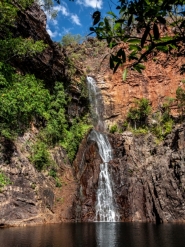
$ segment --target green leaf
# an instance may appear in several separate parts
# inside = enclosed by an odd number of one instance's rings
[[[125,81],[127,76],[127,69],[125,69],[122,76],[123,81]]]
[[[137,63],[139,64],[136,64],[132,67],[140,73],[142,73],[142,70],[146,68],[145,67],[143,64]]]
[[[103,26],[104,26],[104,22],[99,22],[98,27]]]
[[[165,53],[169,51],[169,47],[167,46],[158,46],[155,48],[159,51],[165,52]]]
[[[129,50],[140,51],[141,51],[141,50],[140,46],[136,45],[129,45]]]
[[[107,12],[107,14],[111,15],[116,18],[117,17],[116,14],[111,11]]]
[[[138,39],[132,38],[134,39],[129,39],[128,42],[132,44],[139,44],[140,43],[140,39]]]
[[[145,69],[145,66],[142,64],[138,63],[137,66],[141,69]]]
[[[115,42],[111,42],[110,41],[109,46],[111,49],[119,44]]]

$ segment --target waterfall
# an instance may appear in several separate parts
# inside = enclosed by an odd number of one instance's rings
[[[105,134],[104,134],[99,131],[104,131],[103,112],[103,103],[101,95],[99,90],[96,85],[96,81],[91,77],[87,77],[87,80],[89,92],[89,98],[91,105],[91,111],[94,125],[95,129],[89,134],[88,139],[96,142],[98,146],[99,152],[101,158],[103,163],[100,164],[100,171],[98,185],[97,193],[96,210],[96,221],[115,222],[119,218],[116,212],[114,202],[111,180],[111,176],[109,172],[108,165],[109,161],[112,160],[112,150],[108,138]]]
[[[100,131],[104,131],[103,113],[104,109],[103,108],[103,102],[99,88],[98,87],[97,89],[96,82],[93,78],[88,76],[87,78],[87,82],[89,94],[89,98],[91,107],[91,113],[93,124],[96,130]]]

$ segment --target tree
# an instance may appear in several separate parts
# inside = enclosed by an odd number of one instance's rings
[[[73,35],[69,33],[65,35],[64,35],[61,40],[62,47],[63,46],[74,45],[72,46],[79,44],[83,39],[80,34]]]
[[[146,126],[147,117],[148,117],[151,112],[152,108],[151,110],[150,102],[149,100],[145,98],[141,98],[140,100],[137,100],[133,103],[135,104],[133,108],[132,106],[129,110],[127,117],[128,122],[134,123],[134,128],[136,129],[138,127],[142,126]]]
[[[95,11],[92,16],[93,18],[93,27],[90,28],[91,33],[95,33],[98,39],[107,41],[108,46],[111,50],[110,55],[110,68],[115,72],[119,66],[128,60],[133,62],[128,66],[136,71],[141,72],[144,67],[143,62],[147,60],[148,55],[156,53],[160,51],[171,54],[176,53],[180,54],[184,48],[185,34],[185,11],[184,7],[185,1],[183,0],[119,0],[119,4],[116,9],[120,12],[118,15],[110,11],[106,14],[110,15],[101,20],[101,14],[99,11]],[[126,54],[123,44],[128,44],[129,52]],[[185,65],[181,67],[182,74],[185,70]],[[111,21],[109,20],[111,15]]]

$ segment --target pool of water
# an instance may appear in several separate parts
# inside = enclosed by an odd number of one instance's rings
[[[0,247],[87,247],[157,247],[185,247],[185,224],[163,224],[159,225],[147,223],[106,223],[99,223],[69,223],[45,225],[41,226],[20,227],[0,229]]]

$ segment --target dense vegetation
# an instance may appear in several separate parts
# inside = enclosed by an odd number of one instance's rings
[[[40,131],[37,135],[36,140],[31,146],[31,150],[30,161],[34,163],[35,167],[40,171],[47,168],[50,169],[51,175],[57,180],[55,167],[48,150],[56,145],[62,146],[67,152],[69,160],[72,162],[77,151],[80,141],[91,126],[88,121],[88,119],[84,114],[81,118],[74,116],[70,120],[67,111],[69,104],[70,106],[71,99],[69,94],[70,80],[68,85],[63,86],[64,82],[55,82],[54,87],[50,88],[46,87],[45,82],[37,78],[33,75],[27,74],[22,74],[13,67],[12,58],[18,58],[21,62],[21,59],[37,56],[41,52],[48,46],[41,40],[36,42],[31,38],[25,39],[21,37],[14,37],[13,30],[16,25],[16,20],[18,11],[23,11],[34,1],[28,0],[14,1],[6,0],[0,2],[0,13],[1,17],[0,22],[0,137],[5,139],[14,140],[17,136],[22,135],[33,125]],[[3,184],[4,178],[2,174],[1,179]],[[50,4],[49,1],[45,1],[46,4]],[[83,81],[83,87],[85,87],[85,82]]]

